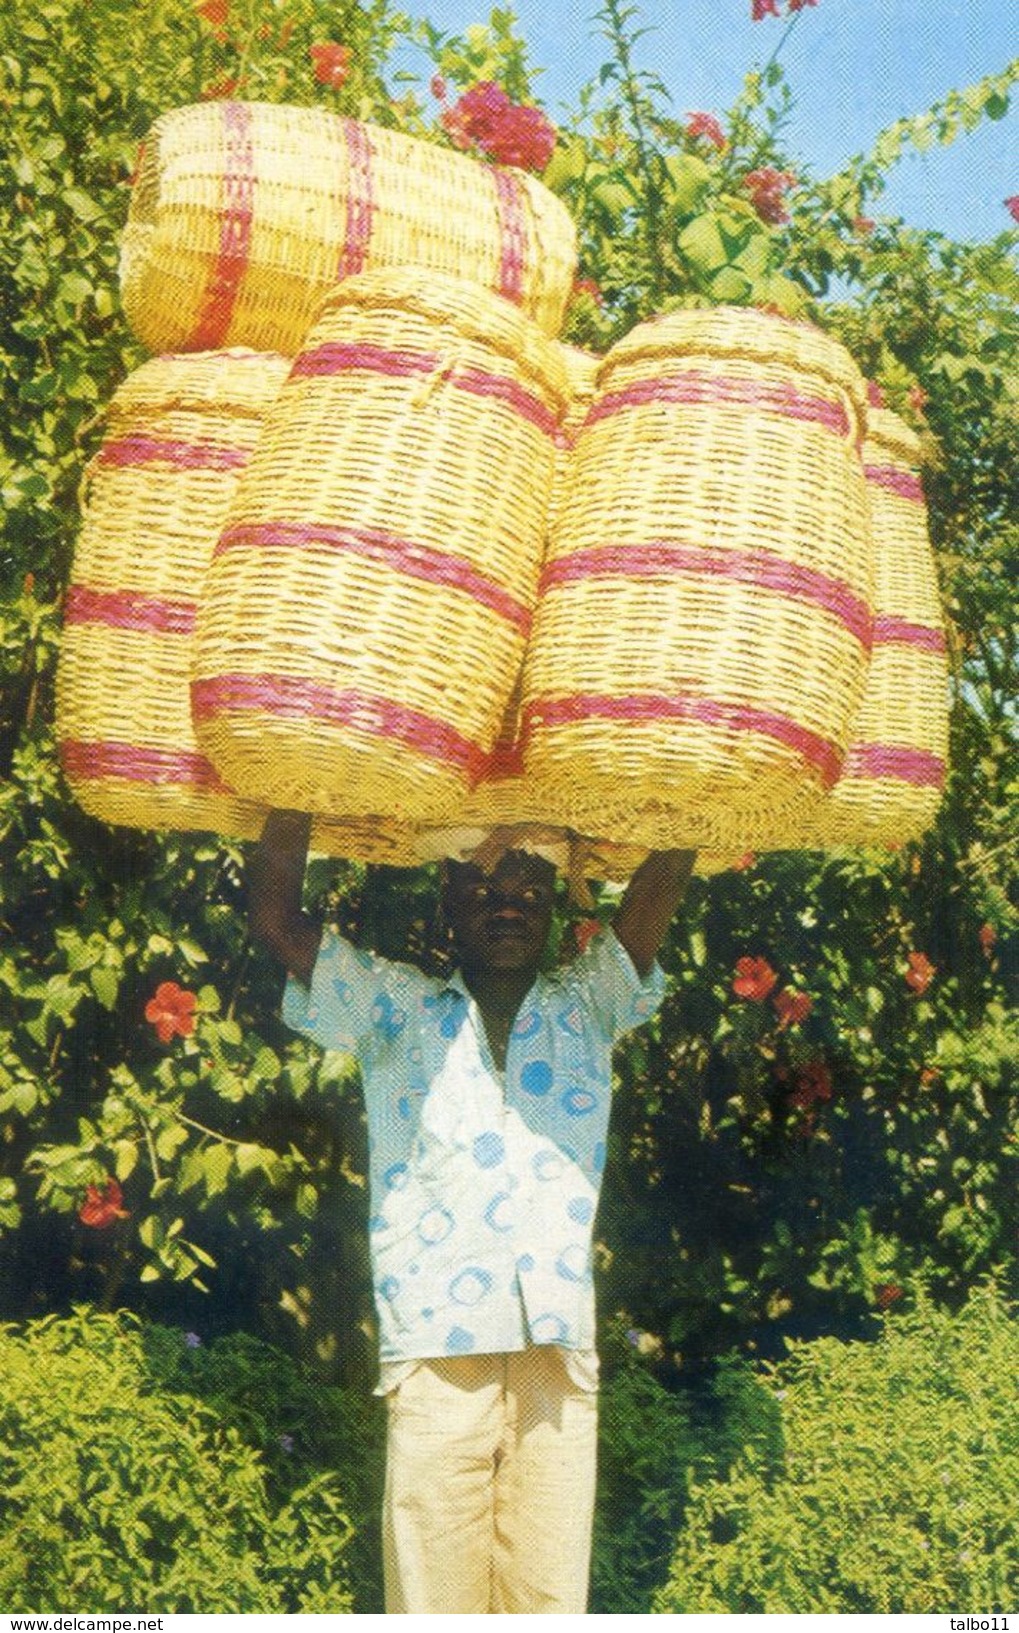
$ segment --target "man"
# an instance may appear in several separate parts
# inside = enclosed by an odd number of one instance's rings
[[[280,811],[269,816],[251,873],[251,931],[289,970],[283,1019],[325,1047],[348,1050],[360,1061],[369,1128],[372,1262],[380,1331],[381,1382],[389,1413],[383,1531],[387,1611],[391,1613],[582,1613],[586,1606],[595,1470],[597,1366],[591,1269],[591,1233],[605,1158],[613,1044],[656,1010],[665,984],[655,957],[691,874],[692,853],[656,852],[635,873],[613,921],[572,964],[551,976],[538,973],[554,910],[555,876],[551,863],[508,849],[489,873],[472,864],[449,864],[444,901],[460,969],[446,982],[360,951],[310,918],[300,907],[310,820]]]

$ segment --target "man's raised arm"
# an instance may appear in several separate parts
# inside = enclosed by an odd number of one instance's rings
[[[633,874],[613,922],[615,934],[629,955],[641,979],[646,978],[660,949],[671,921],[685,893],[693,869],[696,851],[653,851]]]
[[[312,820],[306,814],[286,811],[272,811],[267,817],[259,844],[250,865],[248,920],[251,937],[264,946],[305,986],[310,986],[322,934],[322,925],[302,910],[302,890]]]

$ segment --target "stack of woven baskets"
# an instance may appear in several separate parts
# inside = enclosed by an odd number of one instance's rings
[[[685,311],[638,326],[601,361],[557,341],[575,273],[574,228],[561,204],[534,178],[319,110],[223,102],[178,110],[158,120],[144,148],[122,251],[124,310],[154,357],[126,381],[109,404],[106,439],[89,472],[85,518],[68,595],[57,700],[64,772],[85,808],[112,822],[254,834],[271,804],[312,811],[319,848],[379,862],[470,852],[493,830],[529,824],[538,849],[581,834],[572,859],[585,873],[621,877],[649,847],[698,846],[716,860],[749,848],[901,842],[931,821],[945,768],[946,656],[912,433],[887,410],[868,411],[865,384],[846,350],[816,329],[746,310]]]

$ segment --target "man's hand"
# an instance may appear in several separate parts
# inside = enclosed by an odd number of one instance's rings
[[[305,986],[310,985],[322,935],[322,925],[301,909],[302,891],[312,818],[302,813],[274,810],[268,816],[250,867],[248,921],[251,937],[264,946]]]
[[[685,893],[693,868],[697,852],[672,850],[651,853],[633,875],[613,922],[615,934],[629,955],[641,979],[646,978],[660,949],[671,921]]]

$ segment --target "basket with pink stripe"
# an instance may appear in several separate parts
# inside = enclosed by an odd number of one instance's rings
[[[56,721],[61,763],[71,788],[87,812],[112,823],[148,828],[196,828],[243,836],[258,833],[262,814],[229,790],[197,745],[191,722],[188,685],[198,593],[216,538],[269,406],[283,385],[289,365],[279,356],[237,351],[164,357],[146,362],[121,385],[108,406],[103,443],[89,470],[85,511],[66,597],[58,672]]]
[[[207,831],[239,838],[257,837],[266,814],[261,804],[240,798],[227,786],[198,746],[189,710],[192,649],[199,592],[228,508],[265,416],[286,378],[289,364],[278,356],[235,351],[154,358],[125,380],[107,407],[104,443],[89,469],[86,506],[64,605],[64,622],[57,676],[57,732],[62,769],[75,796],[90,814],[113,824],[150,829]],[[313,848],[326,853],[406,865],[414,858],[410,835],[377,818],[350,825],[319,822],[312,836]]]
[[[376,268],[416,266],[469,279],[516,304],[551,335],[559,330],[576,267],[575,228],[563,204],[535,178],[515,169],[495,167],[424,141],[310,107],[213,101],[166,112],[155,122],[144,143],[122,243],[121,282],[124,311],[141,341],[154,353],[247,345],[295,356],[324,296],[338,280]]]
[[[920,440],[903,420],[886,408],[870,408],[863,454],[874,557],[874,634],[868,677],[842,773],[806,841],[827,845],[874,845],[896,847],[923,834],[935,819],[946,776],[948,745],[948,664],[945,632],[919,468]]]
[[[873,632],[871,570],[860,446],[866,409],[866,385],[846,349],[816,329],[754,311],[721,308],[677,313],[640,325],[616,346],[601,367],[597,392],[574,451],[568,490],[556,516],[525,673],[523,708],[524,762],[550,820],[635,843],[743,850],[822,800],[839,775],[862,691]]]
[[[462,280],[406,270],[352,277],[330,294],[269,420],[215,549],[198,624],[193,711],[200,742],[223,776],[244,793],[272,804],[355,817],[381,811],[408,823],[442,822],[454,817],[491,756],[530,629],[566,384],[556,346],[512,304]]]

